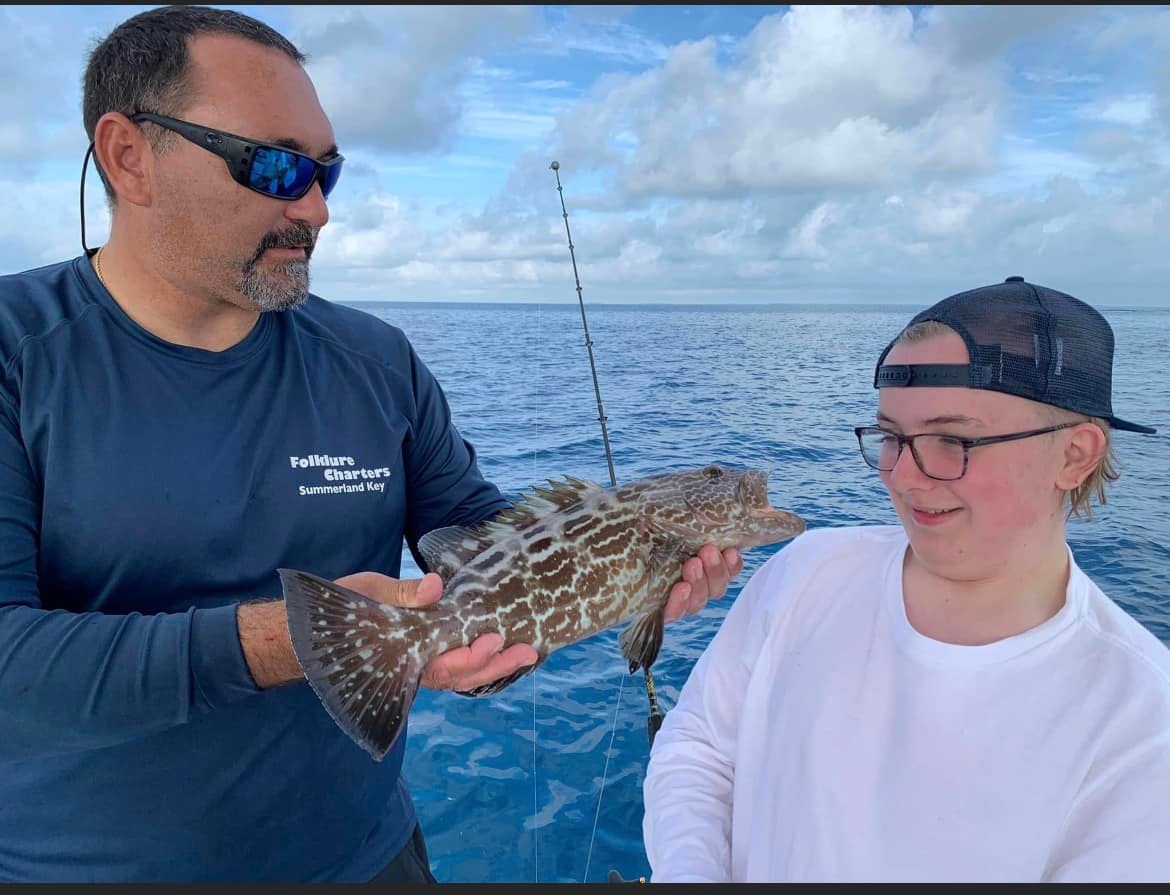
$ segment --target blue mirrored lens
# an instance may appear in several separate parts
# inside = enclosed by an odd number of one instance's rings
[[[330,194],[339,179],[343,163],[343,161],[339,160],[336,163],[324,168],[321,185],[323,195],[327,198]]]
[[[261,147],[255,151],[249,177],[250,185],[256,189],[274,196],[287,198],[296,197],[304,193],[311,185],[316,172],[316,165],[312,160],[294,153]]]
[[[326,167],[320,166],[310,158],[292,152],[261,147],[255,151],[249,178],[251,187],[273,196],[289,199],[298,198],[309,190],[320,167],[322,193],[327,198],[340,176],[341,162]]]

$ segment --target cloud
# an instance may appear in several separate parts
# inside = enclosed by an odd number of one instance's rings
[[[1045,71],[1025,71],[1020,74],[1024,80],[1047,85],[1095,85],[1104,82],[1104,77],[1098,74],[1072,74],[1059,71],[1047,70]]]
[[[629,6],[573,6],[561,8],[546,8],[543,29],[529,38],[527,45],[533,52],[550,56],[587,56],[622,65],[636,66],[659,63],[667,57],[668,49],[666,45],[625,21],[634,8]]]
[[[784,257],[818,260],[828,258],[828,251],[822,243],[822,237],[829,226],[835,222],[837,209],[835,203],[827,202],[819,205],[811,211],[805,217],[792,231],[783,252]]]
[[[1126,125],[1135,128],[1141,127],[1148,123],[1154,115],[1157,98],[1153,93],[1145,93],[1103,97],[1094,101],[1081,111],[1084,116],[1092,120],[1112,124]]]
[[[1045,36],[1100,17],[1101,9],[1090,6],[1062,5],[941,5],[924,8],[921,17],[925,42],[951,59],[956,66],[965,67],[974,63],[995,61],[1011,46],[1035,37]]]
[[[536,26],[533,11],[527,7],[480,6],[472,7],[298,7],[291,13],[291,36],[309,58],[307,67],[342,144],[403,152],[423,152],[447,149],[453,144],[465,109],[465,96],[460,87],[473,71],[480,55],[519,39]]]
[[[873,189],[906,183],[921,177],[961,177],[990,170],[1002,113],[1004,86],[996,68],[978,61],[957,67],[950,56],[951,38],[932,40],[929,26],[919,27],[906,7],[802,7],[764,18],[740,46],[732,64],[724,65],[714,38],[674,45],[662,65],[640,74],[598,80],[591,99],[560,118],[557,151],[588,167],[611,168],[613,186],[630,195],[741,196],[762,191]]]
[[[5,196],[5,214],[0,217],[0,273],[7,273],[52,263],[81,254],[81,241],[78,213],[78,182],[74,180],[58,181],[47,180],[35,181],[5,179],[0,179],[0,189]],[[95,193],[90,193],[86,208],[87,243],[92,247],[99,245],[105,240],[109,227],[108,211]],[[87,177],[87,188],[97,181]]]
[[[0,7],[0,81],[4,86],[4,124],[0,130],[0,160],[19,161],[35,170],[45,161],[64,158],[77,159],[78,166],[88,144],[81,121],[82,80],[88,55],[94,41],[104,36],[118,21],[139,11],[138,7],[85,9],[85,7]]]

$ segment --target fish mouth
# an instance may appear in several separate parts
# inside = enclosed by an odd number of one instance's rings
[[[774,533],[783,532],[790,537],[803,533],[807,526],[803,518],[789,511],[769,506],[762,508],[754,508],[749,511],[749,517],[754,521],[761,523],[763,528]]]
[[[792,533],[791,537],[801,533],[807,528],[804,520],[793,512],[776,507],[770,503],[768,495],[768,481],[771,470],[752,470],[745,477],[744,486],[749,518],[773,527],[777,526]]]
[[[793,514],[771,506],[760,508],[754,508],[748,511],[751,519],[781,521],[785,520]]]

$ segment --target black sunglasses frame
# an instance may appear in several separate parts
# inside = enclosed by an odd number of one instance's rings
[[[223,159],[233,180],[244,187],[267,197],[285,201],[296,201],[308,193],[315,184],[321,184],[323,191],[327,170],[344,161],[344,156],[336,154],[324,162],[284,146],[257,141],[183,120],[147,112],[138,112],[128,117],[135,123],[146,121],[168,129]],[[253,186],[250,180],[253,159],[257,149],[290,154],[307,160],[315,166],[315,174],[303,191],[291,196],[280,196]],[[88,161],[95,148],[91,141],[84,158],[81,177],[80,196],[81,238],[83,250],[87,256],[93,254],[86,244],[84,190]]]
[[[862,441],[864,434],[879,433],[885,436],[896,438],[898,445],[898,451],[894,461],[895,466],[900,459],[906,445],[910,445],[911,453],[919,470],[930,479],[941,481],[957,481],[965,476],[968,466],[970,448],[985,445],[1014,441],[1057,431],[1081,424],[1080,422],[1068,422],[1038,429],[1001,435],[975,438],[965,438],[939,433],[920,433],[913,435],[904,435],[876,426],[855,427],[854,431],[863,460],[872,468],[885,472],[892,471],[893,467],[885,469],[870,462],[866,455]],[[930,474],[925,468],[921,458],[914,444],[915,439],[924,436],[947,438],[963,447],[963,464],[962,471],[957,477],[941,477]]]
[[[315,183],[323,183],[328,169],[344,161],[344,157],[338,153],[324,162],[284,146],[256,141],[234,134],[170,117],[147,112],[139,112],[129,117],[134,122],[148,121],[172,131],[193,143],[224,159],[234,180],[242,186],[269,197],[287,201],[296,201],[309,192]],[[289,154],[306,160],[315,166],[315,175],[303,190],[294,195],[282,196],[259,189],[251,184],[250,177],[253,160],[257,149]]]

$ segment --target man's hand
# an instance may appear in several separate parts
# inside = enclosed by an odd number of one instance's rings
[[[539,654],[528,644],[515,644],[502,651],[503,638],[498,634],[484,634],[468,646],[458,647],[432,659],[423,670],[420,685],[433,690],[450,690],[467,691],[502,678],[537,662]],[[436,602],[441,597],[443,582],[439,575],[430,572],[420,579],[394,579],[378,573],[361,572],[338,579],[336,583],[380,601],[403,607],[417,607]]]
[[[702,547],[697,556],[689,558],[683,566],[683,579],[672,587],[664,613],[664,620],[671,623],[684,615],[699,613],[710,599],[718,599],[725,595],[729,582],[743,570],[743,559],[734,547],[721,551],[709,544]]]

